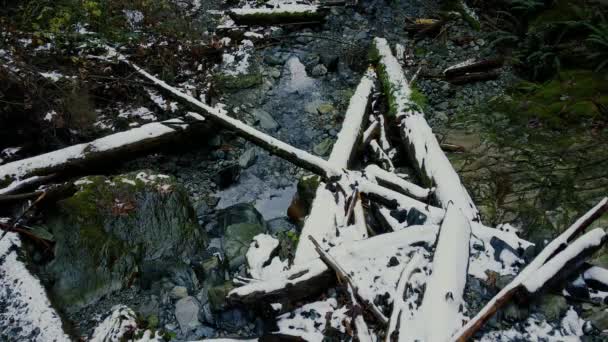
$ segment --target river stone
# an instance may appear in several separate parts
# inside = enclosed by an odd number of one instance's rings
[[[173,299],[180,299],[184,298],[188,296],[188,289],[184,286],[176,286],[171,290],[170,295],[170,297]]]
[[[72,196],[57,202],[54,208],[47,210],[47,225],[55,237],[54,260],[47,266],[46,271],[53,282],[50,292],[57,304],[68,311],[74,311],[97,300],[101,297],[130,284],[139,275],[144,275],[143,265],[172,260],[170,264],[188,263],[191,256],[206,245],[206,235],[199,228],[195,214],[185,189],[177,183],[173,177],[153,174],[149,172],[136,172],[109,178],[101,176],[83,178],[75,183],[79,190]]]
[[[175,311],[175,315],[178,322],[181,330],[185,334],[201,325],[198,319],[199,304],[196,298],[190,296],[180,299],[176,304]]]
[[[321,142],[313,147],[313,152],[318,155],[321,156],[327,156],[330,152],[334,143],[334,140],[330,138],[326,138]]]
[[[317,64],[312,70],[312,75],[316,77],[320,77],[326,75],[328,71],[326,67],[322,64]]]
[[[231,281],[227,281],[222,284],[210,288],[208,292],[208,297],[211,309],[215,311],[220,311],[226,308],[226,298],[229,293],[234,287]]]
[[[245,169],[251,166],[256,162],[257,156],[256,149],[254,147],[247,149],[239,158],[239,164],[241,168]]]
[[[220,213],[218,221],[222,230],[224,231],[224,251],[231,270],[236,270],[245,263],[245,255],[254,237],[259,234],[267,232],[266,224],[261,215],[252,204],[245,203],[235,205],[225,209]]]
[[[263,129],[270,131],[275,131],[280,127],[277,121],[273,118],[271,114],[264,110],[257,108],[251,112],[255,119],[255,122]]]

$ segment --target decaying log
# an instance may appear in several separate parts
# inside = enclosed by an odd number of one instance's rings
[[[504,58],[490,58],[492,59],[479,60],[481,61],[469,60],[455,65],[447,68],[443,72],[446,78],[450,79],[459,76],[465,75],[471,73],[485,72],[502,67],[504,63]]]
[[[428,281],[419,313],[418,321],[423,328],[411,329],[421,334],[420,336],[412,336],[402,340],[418,339],[422,341],[437,342],[447,341],[462,325],[464,320],[463,309],[465,303],[463,297],[466,282],[469,259],[469,243],[471,232],[471,227],[468,220],[457,207],[451,205],[447,208],[445,218],[440,229],[439,236],[433,259],[432,273]],[[432,320],[434,324],[422,324]],[[402,326],[407,325],[403,321]]]
[[[347,225],[346,215],[342,214],[333,192],[326,188],[326,184],[322,182],[317,189],[310,213],[304,224],[295,254],[294,264],[299,264],[316,258],[316,252],[308,237],[313,237],[318,241],[324,241],[329,242],[335,240],[336,230],[336,222]],[[350,101],[341,130],[333,147],[328,162],[337,169],[347,169],[356,150],[361,134],[362,126],[368,113],[376,75],[370,69],[362,78],[355,92]],[[368,231],[359,229],[355,234],[360,238],[364,238]],[[336,192],[336,196],[342,196],[338,200],[344,199],[342,194]]]
[[[443,208],[447,207],[448,203],[453,202],[456,207],[460,209],[467,218],[472,221],[479,221],[479,213],[466,189],[461,182],[459,177],[441,148],[434,134],[425,119],[421,110],[411,99],[411,89],[397,60],[393,55],[386,40],[382,38],[374,38],[372,55],[378,64],[379,68],[379,77],[388,93],[390,114],[399,120],[401,136],[413,162],[427,182],[436,187],[434,195]]]
[[[11,162],[0,166],[0,182],[10,183],[14,182],[23,183],[23,179],[31,179],[36,176],[41,176],[45,177],[54,174],[70,172],[101,166],[109,161],[113,163],[123,158],[156,148],[174,139],[186,136],[190,133],[205,131],[209,129],[209,125],[202,116],[191,112],[185,117],[147,124],[124,132],[117,133],[86,143],[75,145],[62,149],[33,157]]]
[[[317,6],[311,5],[287,4],[285,5],[280,5],[275,8],[245,8],[233,9],[227,12],[231,19],[238,25],[260,25],[265,26],[288,23],[311,23],[320,22],[325,18],[326,11]]]
[[[590,225],[595,220],[608,210],[608,197],[605,197],[593,208],[578,220],[544,248],[531,263],[526,266],[515,278],[496,295],[458,332],[454,335],[453,340],[463,342],[468,340],[501,308],[521,289],[522,284],[530,278],[534,278],[539,270],[553,257],[567,246],[570,242]]]

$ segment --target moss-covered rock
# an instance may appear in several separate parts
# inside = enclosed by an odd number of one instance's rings
[[[224,248],[225,256],[231,270],[235,270],[245,263],[245,256],[248,249],[255,236],[267,232],[267,226],[261,215],[252,204],[244,203],[235,205],[224,210],[218,215],[218,222],[224,234]]]
[[[297,194],[300,201],[305,208],[307,213],[309,212],[316,194],[317,189],[321,181],[320,177],[315,175],[311,175],[307,176],[304,176],[299,179],[297,185]]]
[[[46,267],[53,281],[51,293],[60,305],[67,310],[74,310],[94,302],[100,298],[133,282],[142,271],[143,265],[172,259],[179,263],[186,263],[206,242],[206,235],[199,229],[195,215],[186,192],[172,177],[144,172],[139,172],[111,177],[95,176],[82,179],[75,184],[80,188],[73,196],[58,202],[55,208],[49,210],[47,225],[55,238],[55,259]]]
[[[262,77],[261,73],[253,72],[255,73],[236,75],[219,74],[214,77],[214,84],[219,90],[230,92],[253,87],[262,83]]]
[[[222,284],[209,288],[208,295],[209,301],[211,308],[215,311],[219,311],[223,310],[226,306],[226,298],[229,293],[234,287],[231,281],[227,281]]]

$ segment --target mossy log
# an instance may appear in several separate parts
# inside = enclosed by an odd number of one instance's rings
[[[188,137],[195,133],[201,136],[201,132],[210,132],[210,123],[199,115],[191,114],[181,118],[146,124],[140,127],[106,136],[91,142],[70,146],[59,150],[5,164],[0,166],[0,186],[9,187],[12,183],[37,176],[47,176],[53,174],[80,173],[84,170],[107,168],[109,164],[114,166],[116,162],[153,149],[171,142]]]
[[[256,25],[265,26],[289,23],[311,23],[320,22],[325,18],[326,11],[317,6],[305,5],[294,5],[290,4],[277,7],[278,8],[243,8],[229,10],[228,14],[235,23],[239,25]]]
[[[412,90],[407,81],[399,63],[392,53],[387,41],[382,38],[375,38],[372,45],[371,56],[378,66],[380,80],[388,98],[389,106],[389,114],[395,117],[399,123],[400,133],[409,156],[416,168],[428,187],[435,186],[434,196],[445,210],[451,201],[458,207],[469,220],[479,221],[479,213],[470,196],[447,157],[443,152],[440,145],[424,117],[422,109],[411,100]]]

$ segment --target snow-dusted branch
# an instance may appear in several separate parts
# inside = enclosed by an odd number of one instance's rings
[[[539,269],[550,259],[565,247],[578,235],[583,231],[596,219],[608,211],[608,197],[605,197],[593,208],[580,218],[571,226],[544,248],[529,265],[524,268],[519,274],[484,306],[459,332],[455,334],[453,340],[463,342],[468,340],[503,306],[510,300],[521,287],[524,282],[535,277]]]
[[[379,184],[396,190],[404,194],[420,200],[427,200],[432,193],[433,189],[426,189],[405,180],[398,176],[394,173],[386,171],[376,165],[370,165],[365,168],[364,172],[366,177],[376,180]]]
[[[228,15],[239,25],[272,25],[284,23],[302,23],[318,22],[323,19],[325,12],[317,6],[313,5],[287,4],[283,4],[273,8],[239,8],[228,11]]]

